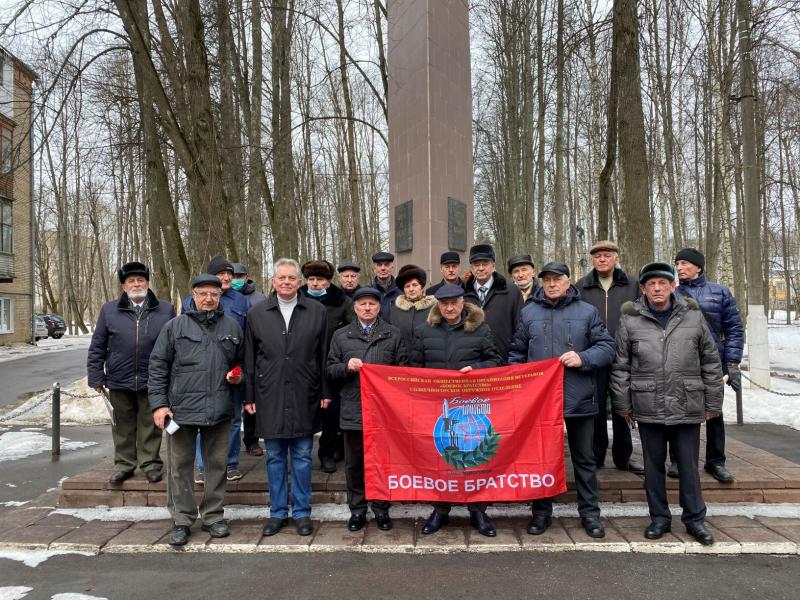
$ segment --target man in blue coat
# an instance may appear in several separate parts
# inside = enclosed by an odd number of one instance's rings
[[[118,274],[123,292],[119,299],[102,305],[87,356],[88,385],[104,395],[107,391],[113,409],[112,436],[114,444],[114,470],[110,478],[110,483],[119,484],[132,476],[137,466],[144,472],[147,480],[154,483],[161,480],[163,463],[160,457],[161,433],[154,425],[148,399],[148,365],[151,352],[161,330],[167,322],[175,316],[175,308],[168,302],[159,300],[149,288],[149,269],[141,262],[128,262],[119,269]]]
[[[743,324],[734,298],[729,288],[721,284],[706,281],[704,274],[705,258],[703,254],[694,248],[684,248],[677,253],[674,261],[680,282],[676,295],[694,298],[698,303],[716,344],[721,360],[723,372],[727,377],[727,382],[735,392],[741,390],[741,375],[739,367],[742,357],[745,336]],[[722,413],[706,422],[706,458],[704,468],[713,477],[723,483],[733,482],[734,478],[725,466],[725,431]],[[670,451],[671,465],[669,471],[670,477],[678,477],[677,463],[674,459],[674,453]]]
[[[610,366],[615,356],[615,345],[595,307],[580,300],[578,290],[571,284],[569,268],[563,262],[549,262],[540,271],[541,284],[522,311],[509,353],[509,364],[518,364],[558,357],[565,368],[563,395],[563,408],[578,497],[578,508],[582,524],[587,534],[596,539],[606,535],[601,521],[593,444],[594,420],[598,410],[595,393],[595,370]],[[553,507],[552,497],[532,501],[532,516],[526,531],[533,535],[543,534],[550,525]]]

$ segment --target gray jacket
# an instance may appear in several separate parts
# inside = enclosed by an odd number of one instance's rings
[[[616,355],[611,374],[611,390],[616,412],[623,415],[632,412],[635,419],[645,423],[672,425],[703,423],[705,411],[720,412],[722,407],[723,391],[722,369],[715,343],[697,303],[691,299],[677,298],[672,295],[673,309],[665,330],[649,310],[643,298],[623,305],[620,323],[616,336]]]

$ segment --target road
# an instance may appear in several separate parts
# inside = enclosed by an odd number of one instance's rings
[[[63,387],[80,379],[86,375],[86,362],[88,349],[82,348],[54,352],[50,352],[25,356],[12,360],[0,362],[0,408],[12,406],[17,403],[20,397],[47,390],[57,379]]]
[[[49,598],[58,593],[73,593],[109,599],[148,600],[155,598],[353,598],[374,599],[435,598],[439,600],[474,598],[530,599],[597,598],[664,600],[701,597],[705,600],[749,598],[795,599],[800,581],[800,557],[745,555],[730,556],[642,555],[603,553],[545,553],[459,554],[419,556],[364,554],[346,552],[310,554],[206,555],[177,553],[159,554],[105,555],[86,557],[69,555],[52,557],[34,569],[0,557],[0,586],[26,586],[33,589],[27,598]]]

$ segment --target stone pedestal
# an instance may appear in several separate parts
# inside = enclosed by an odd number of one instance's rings
[[[398,266],[411,263],[428,270],[432,283],[438,281],[439,256],[442,252],[452,250],[461,253],[463,266],[466,262],[466,253],[473,240],[473,182],[471,120],[472,116],[468,6],[467,0],[388,0],[389,138],[390,206],[390,247],[396,253]]]

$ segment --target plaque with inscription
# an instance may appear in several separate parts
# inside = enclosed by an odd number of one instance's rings
[[[462,251],[466,251],[467,247],[467,209],[465,203],[448,196],[448,246],[450,250]]]
[[[413,200],[409,200],[395,207],[395,221],[394,225],[395,235],[395,248],[396,252],[404,252],[411,251],[413,247]]]

